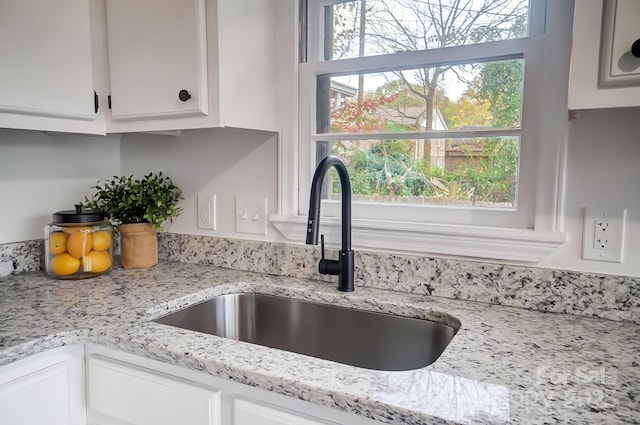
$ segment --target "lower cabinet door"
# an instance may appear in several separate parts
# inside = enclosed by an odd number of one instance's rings
[[[233,425],[322,425],[335,424],[335,422],[331,422],[311,417],[273,405],[265,404],[244,399],[237,398],[232,401],[233,405]]]
[[[201,425],[221,425],[221,395],[219,390],[201,386],[184,380],[118,361],[104,358],[100,356],[91,356],[88,360],[88,424],[112,425],[174,425],[178,424]]]
[[[85,413],[83,404],[83,352],[82,347],[62,347],[21,360],[11,364],[0,367],[0,425],[31,425],[36,424],[59,425],[80,425],[85,423]]]

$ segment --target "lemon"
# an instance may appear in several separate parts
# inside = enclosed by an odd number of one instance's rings
[[[80,260],[71,256],[67,253],[63,253],[54,256],[50,262],[50,270],[55,274],[59,276],[71,275],[77,271],[80,267]]]
[[[104,251],[108,249],[111,245],[111,237],[110,232],[104,230],[100,230],[93,234],[93,251]]]
[[[67,249],[67,245],[68,235],[62,232],[54,232],[49,235],[49,254],[55,255],[65,253]]]
[[[85,255],[90,251],[93,246],[93,233],[89,231],[78,231],[71,234],[68,239],[67,244],[67,250],[70,255],[78,259]]]
[[[70,235],[76,232],[81,231],[86,232],[93,231],[93,228],[89,226],[64,226],[66,227],[62,227],[62,232],[67,233],[65,234]]]
[[[91,251],[85,256],[81,260],[82,270],[86,272],[95,273],[100,273],[106,271],[111,265],[111,259],[108,252],[104,251]]]

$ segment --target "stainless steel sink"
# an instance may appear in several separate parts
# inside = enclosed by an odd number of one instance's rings
[[[158,318],[154,322],[279,349],[369,369],[394,371],[417,369],[433,363],[442,353],[457,331],[454,327],[431,321],[371,312],[274,296],[250,293],[223,295]]]

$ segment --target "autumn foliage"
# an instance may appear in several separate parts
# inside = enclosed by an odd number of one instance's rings
[[[349,132],[353,133],[372,132],[378,132],[384,130],[385,119],[378,114],[379,107],[395,102],[401,94],[397,93],[387,96],[380,96],[363,100],[360,106],[355,98],[348,98],[343,100],[338,110],[331,114],[331,132]]]

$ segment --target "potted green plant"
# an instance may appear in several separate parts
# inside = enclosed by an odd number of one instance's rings
[[[121,260],[124,268],[146,268],[157,264],[158,259],[157,246],[157,231],[162,231],[165,223],[171,223],[183,210],[178,201],[183,200],[181,189],[176,186],[169,177],[160,173],[150,173],[139,179],[129,176],[115,176],[101,185],[99,181],[93,188],[97,191],[91,198],[87,197],[81,203],[82,207],[99,211],[116,226],[121,240]]]

